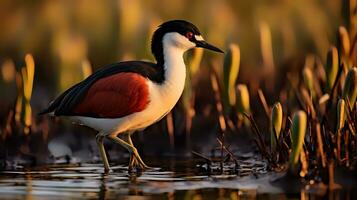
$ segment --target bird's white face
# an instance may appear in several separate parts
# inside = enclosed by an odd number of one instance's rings
[[[196,45],[194,42],[192,42],[186,37],[178,33],[174,32],[170,33],[166,33],[163,39],[163,42],[166,43],[162,46],[172,46],[180,49],[184,51],[186,51],[197,46]],[[198,40],[203,40],[202,36],[194,35],[195,39]]]

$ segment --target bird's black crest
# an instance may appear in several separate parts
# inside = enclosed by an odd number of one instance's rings
[[[156,31],[154,33],[152,38],[151,47],[152,52],[158,64],[159,65],[163,65],[164,60],[163,59],[163,47],[162,40],[163,36],[167,33],[174,32],[176,32],[184,36],[187,32],[191,32],[195,35],[200,35],[200,31],[199,30],[196,26],[191,23],[184,20],[172,20],[164,23],[160,25]]]

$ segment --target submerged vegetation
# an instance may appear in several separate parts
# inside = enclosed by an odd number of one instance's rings
[[[214,16],[207,14],[211,20],[205,21],[194,15],[187,18],[204,27],[202,32],[213,43],[226,47],[224,60],[213,55],[204,55],[203,49],[194,49],[185,56],[187,67],[187,80],[183,96],[174,110],[168,116],[136,138],[139,148],[150,154],[166,155],[170,154],[191,156],[204,161],[205,170],[211,173],[214,165],[218,172],[224,174],[227,165],[233,166],[229,173],[239,173],[240,157],[240,149],[249,146],[249,151],[258,153],[271,171],[286,172],[290,180],[307,184],[324,183],[332,189],[337,188],[334,179],[337,170],[356,173],[357,162],[357,3],[353,0],[339,2],[341,12],[332,9],[335,4],[331,0],[328,11],[318,7],[318,0],[304,6],[299,4],[265,5],[252,10],[254,3],[238,3],[234,1],[203,3],[206,10],[218,9],[222,15]],[[142,59],[152,59],[148,53],[151,33],[164,19],[183,15],[171,6],[159,5],[162,1],[156,1],[155,6],[166,8],[175,14],[161,13],[163,18],[142,16],[142,9],[151,7],[142,1],[132,1],[128,6],[123,3],[93,3],[91,7],[77,3],[79,14],[68,13],[66,3],[55,3],[46,0],[43,7],[29,6],[28,10],[39,9],[46,19],[39,20],[53,35],[47,37],[54,44],[39,44],[42,32],[36,29],[27,36],[34,40],[18,52],[12,53],[0,44],[1,79],[0,86],[2,100],[0,104],[0,167],[4,168],[15,163],[28,163],[33,164],[55,162],[61,159],[72,163],[76,148],[65,144],[70,141],[94,155],[90,141],[95,139],[79,135],[75,132],[91,132],[77,127],[71,127],[64,122],[36,116],[36,112],[45,106],[46,102],[68,86],[90,75],[94,69],[115,60]],[[270,9],[283,10],[282,6],[298,15],[301,21],[284,12],[275,15]],[[114,4],[119,13],[116,20],[105,11]],[[253,15],[257,15],[258,23],[251,16],[238,6],[248,6]],[[75,31],[70,22],[71,15],[75,15],[75,23],[82,31]],[[188,5],[179,1],[171,1],[179,9]],[[323,11],[338,19],[330,23]],[[312,18],[319,18],[307,13],[316,10],[322,22]],[[244,20],[254,24],[255,30],[244,24]],[[65,132],[73,133],[76,137],[60,136]],[[56,18],[62,10],[67,18]],[[118,149],[112,149],[111,154],[113,158]],[[7,21],[3,26],[13,28]],[[238,24],[231,29],[228,24]],[[108,46],[109,50],[98,50]],[[197,5],[193,4],[191,9],[196,9]],[[123,8],[129,13],[123,15]],[[303,34],[299,28],[307,30]],[[105,36],[113,40],[104,40]],[[92,162],[93,155],[87,161]],[[86,11],[94,8],[93,12]]]

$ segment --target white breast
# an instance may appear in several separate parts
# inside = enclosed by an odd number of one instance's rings
[[[126,131],[142,129],[147,127],[164,117],[175,105],[179,99],[184,89],[186,73],[186,69],[183,58],[183,54],[187,49],[191,48],[195,45],[189,41],[187,42],[182,36],[177,33],[169,33],[164,36],[163,41],[165,78],[164,82],[160,84],[148,80],[148,84],[150,93],[150,102],[145,110],[117,119],[116,119],[81,117],[73,117],[73,119],[84,125],[91,127],[104,134],[112,134],[116,135]]]

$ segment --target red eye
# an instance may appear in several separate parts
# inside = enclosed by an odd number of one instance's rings
[[[192,32],[188,32],[187,31],[186,36],[188,39],[192,39],[193,35],[193,33]]]

